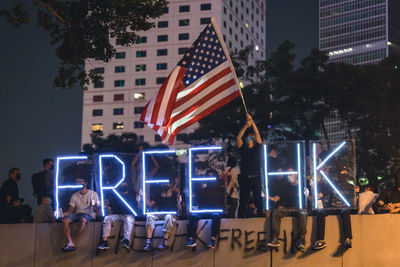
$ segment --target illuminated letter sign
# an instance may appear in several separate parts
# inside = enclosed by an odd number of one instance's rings
[[[216,177],[192,177],[193,175],[193,166],[192,151],[209,150],[220,150],[223,148],[216,146],[213,146],[209,147],[202,147],[190,148],[188,157],[189,171],[189,207],[190,213],[213,213],[211,212],[219,213],[223,212],[223,209],[211,209],[193,210],[192,202],[193,202],[192,196],[193,192],[192,186],[192,182],[207,181],[214,181],[218,178]]]
[[[100,155],[99,158],[99,171],[100,177],[99,181],[100,185],[101,203],[101,206],[102,216],[105,216],[104,205],[104,190],[112,190],[112,192],[118,196],[118,197],[127,208],[131,211],[133,215],[137,216],[136,212],[126,201],[117,191],[116,188],[125,180],[126,176],[126,170],[124,162],[117,156],[115,155],[109,154],[107,155]],[[120,164],[122,169],[122,173],[120,178],[118,182],[113,186],[103,186],[103,159],[106,158],[111,158],[116,160]]]
[[[297,146],[297,171],[293,171],[279,172],[274,171],[270,172],[268,169],[268,161],[267,144],[264,144],[263,149],[264,172],[265,185],[266,199],[266,210],[269,210],[269,192],[268,181],[270,176],[292,175],[297,175],[298,183],[298,205],[299,209],[303,209],[302,196],[302,177],[301,164],[301,160],[300,143],[297,143],[296,148]]]
[[[63,157],[57,157],[56,162],[56,167],[55,186],[55,190],[56,210],[56,218],[59,218],[59,196],[58,198],[59,193],[59,189],[76,189],[81,188],[84,186],[82,185],[59,185],[59,178],[60,168],[59,170],[60,161],[65,160],[83,160],[87,159],[87,156],[67,156]]]
[[[334,190],[348,207],[352,206],[350,204],[339,191],[326,174],[321,170],[320,170],[329,159],[337,152],[345,146],[346,142],[344,141],[336,148],[323,160],[321,162],[318,166],[317,164],[317,160],[318,160],[316,153],[316,143],[313,143],[312,147],[313,153],[313,166],[314,188],[314,203],[315,209],[318,209],[318,200],[317,171],[320,171],[319,172],[322,176]]]
[[[159,214],[175,214],[178,212],[174,211],[165,211],[149,212],[147,211],[146,198],[146,186],[147,184],[156,183],[169,183],[169,179],[156,179],[152,177],[151,180],[147,180],[146,177],[147,170],[146,159],[146,155],[157,154],[175,154],[175,150],[160,150],[158,151],[143,151],[142,154],[142,177],[143,203],[143,213],[144,215]]]

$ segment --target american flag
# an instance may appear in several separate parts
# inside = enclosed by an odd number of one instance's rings
[[[213,18],[210,23],[203,31],[176,66],[165,81],[157,93],[145,107],[141,115],[141,120],[160,135],[163,142],[173,144],[176,135],[184,129],[208,115],[219,108],[225,105],[240,95],[240,88],[226,47]]]

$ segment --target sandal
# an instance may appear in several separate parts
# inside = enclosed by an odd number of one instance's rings
[[[66,245],[63,249],[63,252],[71,252],[76,250],[77,248],[74,246],[70,246]]]

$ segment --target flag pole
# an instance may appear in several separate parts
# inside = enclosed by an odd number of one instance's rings
[[[215,21],[214,17],[212,17],[211,20],[211,22],[218,36],[220,41],[221,41],[221,45],[227,57],[227,58],[233,67],[233,65],[230,56],[229,52],[226,46],[222,35],[218,26]],[[245,101],[240,85],[239,81],[237,77],[235,69],[233,68],[233,72],[236,83],[237,87],[238,86],[240,94],[242,101],[246,114],[248,113],[247,107]]]

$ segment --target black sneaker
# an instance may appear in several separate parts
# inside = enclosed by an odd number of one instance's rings
[[[267,243],[267,247],[277,248],[281,246],[280,245],[278,238],[274,238],[271,242]]]
[[[130,249],[129,244],[130,243],[128,239],[125,238],[121,240],[121,245],[122,243],[123,248]]]
[[[167,243],[167,240],[165,239],[163,239],[161,243],[158,247],[158,250],[164,251],[162,250],[167,250],[169,247]]]
[[[326,247],[327,247],[327,245],[325,241],[321,240],[317,240],[312,247],[313,250],[320,250]]]
[[[297,240],[296,245],[297,249],[302,250],[306,249],[305,248],[305,238],[303,237],[299,237]]]
[[[143,249],[145,251],[151,251],[152,250],[152,246],[151,242],[147,242]]]
[[[186,245],[187,248],[192,248],[197,246],[196,242],[191,238],[190,237]]]
[[[214,239],[210,239],[210,240],[207,246],[209,248],[213,248],[213,250],[216,246],[216,240]]]
[[[101,241],[100,242],[97,248],[101,250],[108,250],[110,248],[107,241],[103,240]]]
[[[346,238],[345,241],[344,245],[346,249],[351,248],[352,248],[352,242],[350,238]]]

